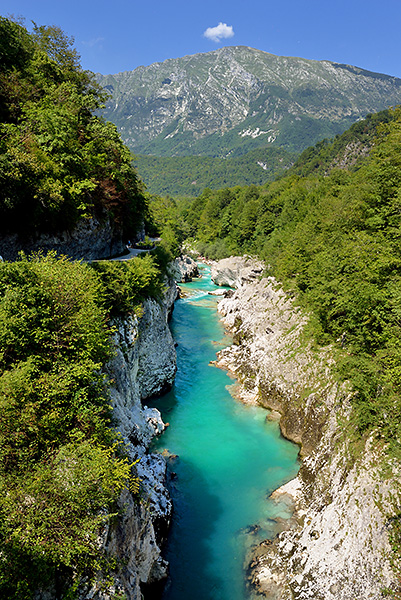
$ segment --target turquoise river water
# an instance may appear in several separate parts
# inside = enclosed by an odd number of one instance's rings
[[[281,437],[277,423],[266,421],[267,412],[261,408],[242,404],[233,398],[226,387],[234,383],[225,372],[209,364],[218,350],[230,344],[216,312],[217,298],[206,293],[217,288],[211,281],[208,267],[201,266],[203,277],[182,286],[187,296],[176,303],[171,324],[173,335],[177,343],[177,377],[171,393],[153,401],[170,427],[156,440],[152,450],[177,455],[176,459],[170,460],[172,470],[176,473],[171,480],[171,493],[174,505],[173,521],[165,555],[170,564],[170,578],[163,595],[163,600],[244,600],[248,598],[245,583],[245,557],[251,546],[273,534],[276,526],[275,517],[286,517],[285,507],[267,499],[272,491],[296,475],[298,469],[297,458],[298,448]]]

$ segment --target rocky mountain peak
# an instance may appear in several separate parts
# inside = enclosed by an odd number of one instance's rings
[[[116,124],[124,140],[136,153],[172,156],[196,154],[214,156],[227,156],[233,153],[242,154],[254,148],[271,145],[277,145],[298,151],[321,139],[344,131],[354,122],[369,113],[378,111],[401,102],[401,80],[391,76],[374,73],[355,67],[323,60],[317,61],[294,57],[277,56],[244,46],[228,46],[208,53],[192,55],[139,67],[133,71],[97,77],[99,82],[111,92],[112,96],[107,103],[104,116]]]

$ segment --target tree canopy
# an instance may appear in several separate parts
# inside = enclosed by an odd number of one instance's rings
[[[142,184],[132,166],[130,152],[122,142],[114,125],[107,123],[96,114],[106,97],[90,73],[82,70],[73,42],[60,28],[34,25],[31,33],[21,24],[0,16],[0,233],[54,232],[73,228],[79,219],[95,215],[101,219],[109,217],[122,227],[127,237],[132,235],[142,223],[146,205]]]

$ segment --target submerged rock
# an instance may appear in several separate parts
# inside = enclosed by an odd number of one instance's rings
[[[246,527],[241,530],[241,533],[249,535],[256,535],[261,529],[260,525],[256,524],[254,524],[247,527]]]

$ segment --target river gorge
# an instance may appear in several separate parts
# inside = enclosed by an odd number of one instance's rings
[[[117,354],[107,369],[113,381],[112,398],[118,430],[122,433],[143,485],[139,504],[126,492],[120,499],[121,518],[104,534],[104,547],[121,562],[113,589],[128,600],[153,600],[162,596],[164,600],[246,600],[265,598],[272,600],[375,600],[397,584],[392,567],[388,522],[394,508],[394,480],[382,477],[380,449],[370,436],[355,454],[344,429],[352,411],[348,383],[341,384],[332,376],[333,356],[332,347],[316,348],[302,335],[309,318],[273,278],[264,276],[264,264],[249,258],[232,257],[211,265],[212,284],[208,267],[201,266],[203,277],[181,285],[181,297],[177,298],[177,287],[172,279],[164,302],[145,301],[141,318],[118,321],[114,341]],[[79,597],[83,599],[109,600],[114,594],[93,590]],[[169,328],[167,318],[175,304]],[[189,281],[185,272],[180,281]]]
[[[166,555],[170,568],[170,577],[163,596],[164,600],[206,600],[243,600],[248,597],[245,587],[244,564],[248,548],[277,532],[276,517],[289,517],[285,504],[279,504],[267,499],[273,490],[296,475],[299,467],[297,461],[298,447],[281,438],[277,422],[266,420],[267,411],[261,407],[243,404],[232,397],[228,390],[234,383],[225,372],[209,363],[216,359],[216,351],[228,345],[232,340],[226,335],[216,310],[218,297],[207,294],[219,288],[210,281],[210,268],[204,265],[201,269],[202,278],[182,285],[182,298],[176,301],[171,327],[177,346],[177,376],[171,393],[153,402],[169,426],[152,447],[166,456],[170,465],[171,491],[174,508],[171,533]]]
[[[83,69],[72,38],[56,25],[23,26],[24,17],[0,17],[0,105],[2,134],[0,180],[0,600],[366,600],[401,599],[401,107],[401,79],[342,63],[277,56],[244,46],[228,46],[105,76]]]

